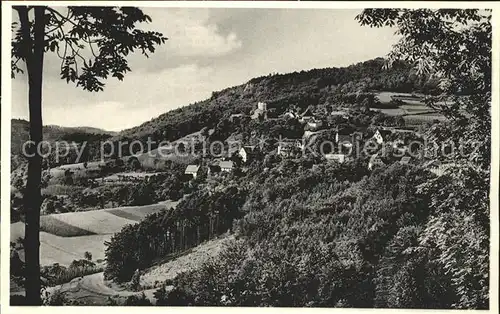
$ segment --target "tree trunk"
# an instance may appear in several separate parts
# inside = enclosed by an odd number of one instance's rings
[[[33,29],[33,39],[31,38],[29,26],[28,11],[26,7],[22,8],[18,10],[24,39],[29,88],[30,139],[32,142],[31,153],[32,157],[29,157],[28,166],[28,175],[26,189],[24,197],[26,214],[25,225],[25,239],[24,243],[26,270],[25,280],[26,301],[28,305],[41,305],[40,254],[39,230],[40,226],[41,184],[41,175],[42,157],[36,150],[42,140],[42,84],[44,51],[45,7],[39,6],[34,8],[35,21]]]

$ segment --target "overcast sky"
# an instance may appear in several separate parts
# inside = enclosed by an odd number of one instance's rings
[[[153,23],[143,26],[163,33],[169,40],[148,59],[140,55],[134,55],[129,58],[132,70],[121,83],[114,79],[108,80],[104,92],[90,93],[78,89],[59,79],[59,62],[50,53],[46,57],[43,92],[43,123],[67,126],[90,126],[116,131],[138,125],[170,110],[210,97],[212,91],[241,84],[254,77],[276,72],[284,73],[315,68],[346,66],[358,62],[386,55],[396,40],[393,29],[361,27],[354,19],[359,10],[278,9],[201,9],[143,8],[152,17]],[[13,82],[13,103],[12,114],[14,118],[28,118],[26,77],[20,74]]]

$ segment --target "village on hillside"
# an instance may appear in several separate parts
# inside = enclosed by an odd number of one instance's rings
[[[10,211],[9,233],[9,292],[11,306],[188,306],[431,309],[493,309],[490,269],[499,263],[493,251],[490,202],[492,158],[491,73],[491,10],[433,9],[298,10],[259,8],[199,8],[82,6],[57,7],[18,4],[10,6],[13,13],[11,59],[13,108],[10,126],[10,170],[9,195],[2,194],[3,208]],[[152,29],[138,27],[153,20]],[[145,58],[129,57],[134,51]]]

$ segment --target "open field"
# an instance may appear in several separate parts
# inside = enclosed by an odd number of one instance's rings
[[[447,119],[443,116],[438,114],[432,113],[428,114],[409,115],[403,116],[403,120],[404,119],[406,124],[410,125],[413,124],[417,124],[430,123],[434,122],[434,120],[444,121]]]
[[[40,230],[47,233],[63,237],[71,237],[80,236],[93,235],[97,233],[95,233],[64,222],[57,218],[52,215],[48,215],[44,216],[41,216],[40,221]]]
[[[371,111],[375,111],[380,112],[387,115],[392,116],[401,116],[405,114],[405,110],[404,110],[400,108],[390,108],[386,109],[378,108],[370,108]]]
[[[95,210],[97,211],[77,212],[50,215],[55,219],[69,225],[77,227],[83,230],[89,231],[95,234],[112,234],[120,231],[124,226],[136,222],[119,217],[104,210]]]
[[[85,251],[92,252],[93,260],[104,259],[104,241],[108,241],[111,239],[111,235],[92,235],[69,237],[62,237],[45,232],[40,232],[40,244],[41,265],[49,265],[56,263],[67,266],[75,259],[83,259]],[[18,222],[10,225],[11,241],[15,241],[17,238],[24,237],[24,223]],[[20,252],[21,259],[24,259],[22,252]]]
[[[162,210],[162,209],[171,208],[176,206],[178,202],[168,201],[170,202],[163,202],[156,204],[140,206],[130,206],[118,208],[108,209],[104,210],[114,215],[126,218],[126,216],[133,217],[137,217],[141,219],[152,213],[158,212]]]
[[[424,95],[414,95],[406,93],[382,92],[375,92],[376,96],[382,104],[387,104],[391,102],[391,97],[395,97],[405,102],[406,103],[396,108],[370,108],[370,110],[380,112],[390,116],[402,116],[407,125],[418,125],[436,120],[443,121],[447,119],[444,116],[437,112],[433,109],[428,107],[423,101]]]
[[[170,145],[163,146],[140,155],[136,156],[141,164],[144,168],[153,169],[161,169],[164,165],[166,161],[170,161],[176,163],[185,164],[189,164],[193,162],[196,158],[191,154],[187,153],[184,155],[181,153],[176,155],[175,148],[178,144],[183,143],[187,147],[193,146],[202,139],[201,130],[187,135],[170,143]],[[209,130],[209,133],[213,132],[213,130]]]
[[[167,201],[156,204],[142,206],[124,207],[93,211],[68,213],[41,216],[41,226],[43,231],[40,232],[41,252],[41,265],[49,265],[55,263],[67,266],[75,259],[83,259],[86,251],[92,253],[93,260],[104,259],[104,242],[109,241],[114,233],[120,231],[122,227],[128,224],[134,224],[149,214],[176,206],[178,202]],[[11,242],[13,242],[20,238],[24,237],[24,223],[17,222],[10,225]],[[20,252],[21,258],[23,258],[22,252]]]
[[[159,152],[158,149],[153,150],[150,152],[139,155],[137,157],[143,168],[150,169],[164,169],[165,163],[166,161],[170,161],[175,163],[184,164],[189,164],[193,162],[196,158],[191,154],[187,154],[184,156],[179,155],[181,154],[169,153],[167,148],[158,148],[162,151]]]

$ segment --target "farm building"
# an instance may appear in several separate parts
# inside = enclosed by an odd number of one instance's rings
[[[226,172],[230,172],[234,169],[234,165],[233,161],[220,161],[219,166],[221,170],[221,171]]]
[[[187,175],[191,175],[195,180],[197,176],[198,175],[200,170],[200,166],[192,164],[187,166],[185,172],[183,172]]]
[[[283,114],[285,115],[282,116],[294,119],[299,117],[299,116],[295,110],[290,110]]]

